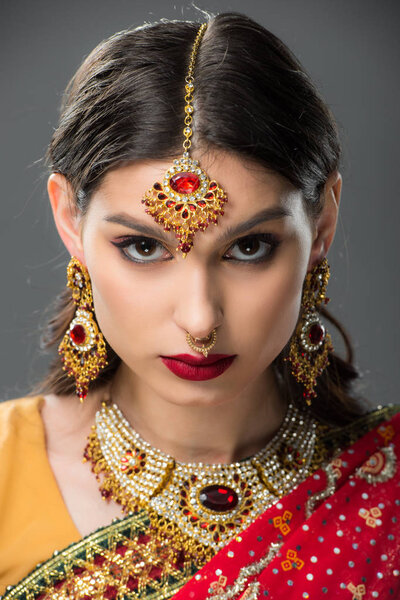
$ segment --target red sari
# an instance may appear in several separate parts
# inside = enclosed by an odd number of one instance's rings
[[[174,600],[228,600],[283,599],[288,600],[334,598],[359,600],[400,598],[400,471],[397,458],[400,448],[400,413],[390,421],[380,425],[311,476],[295,490],[265,512],[244,532],[224,548],[205,566],[174,596]]]

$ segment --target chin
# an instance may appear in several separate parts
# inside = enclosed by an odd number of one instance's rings
[[[165,401],[176,406],[183,407],[192,407],[194,408],[218,406],[228,402],[233,399],[233,394],[230,394],[225,388],[223,392],[219,393],[212,393],[205,391],[201,393],[194,391],[185,393],[181,397],[177,394],[172,396],[164,397]]]

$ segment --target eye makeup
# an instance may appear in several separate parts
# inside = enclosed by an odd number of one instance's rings
[[[231,262],[247,265],[253,265],[267,262],[274,254],[281,242],[276,235],[269,233],[257,233],[244,236],[235,241],[229,248],[224,257]],[[158,240],[149,237],[130,235],[110,243],[119,249],[123,258],[137,264],[153,264],[173,259],[173,257]],[[247,251],[253,252],[249,254],[244,254],[244,258],[239,258],[237,256],[227,256],[227,253],[238,246]],[[154,256],[152,249],[168,252],[169,256],[166,258],[161,258],[162,255]],[[141,244],[141,252],[148,252],[149,261],[145,258],[146,254],[138,254],[139,244]],[[258,250],[254,252],[254,244],[258,245]]]

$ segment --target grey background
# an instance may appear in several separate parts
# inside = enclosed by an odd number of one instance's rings
[[[295,53],[314,79],[337,118],[344,148],[343,172],[344,180],[340,222],[334,246],[329,255],[332,273],[328,294],[331,298],[330,308],[350,331],[355,347],[357,364],[363,374],[361,390],[375,405],[398,401],[399,327],[399,249],[398,245],[399,211],[398,173],[399,99],[399,2],[384,0],[246,0],[197,0],[197,7],[215,12],[231,10],[247,13],[283,39]],[[65,283],[65,269],[68,259],[54,228],[45,191],[46,172],[40,161],[56,123],[62,91],[81,61],[99,41],[119,30],[162,18],[195,20],[199,15],[187,2],[109,0],[53,1],[3,0],[0,7],[1,37],[1,127],[0,300],[0,399],[23,396],[44,372],[48,359],[38,348],[38,331],[45,309]]]

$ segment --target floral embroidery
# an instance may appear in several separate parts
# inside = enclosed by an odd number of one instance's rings
[[[389,424],[387,425],[383,424],[379,426],[377,430],[379,435],[382,437],[385,444],[386,445],[392,440],[395,434],[395,432],[393,426]]]
[[[291,530],[289,524],[293,516],[294,515],[288,510],[284,512],[283,516],[278,516],[273,519],[273,523],[275,528],[279,528],[280,532],[284,535],[287,535]]]
[[[293,569],[293,568],[300,569],[304,566],[304,561],[303,561],[297,556],[297,552],[293,550],[288,550],[287,554],[286,555],[286,560],[281,562],[281,565],[284,571],[287,571]]]
[[[381,525],[380,517],[383,515],[379,507],[374,507],[369,510],[362,508],[359,511],[358,515],[366,520],[366,525],[372,528]]]
[[[223,592],[227,582],[227,577],[221,575],[218,580],[211,583],[210,586],[211,593],[216,594]]]
[[[362,600],[363,596],[365,595],[366,591],[365,585],[361,584],[360,584],[356,586],[351,582],[347,585],[347,589],[353,594],[352,599],[353,600]]]
[[[356,476],[365,480],[371,484],[382,483],[389,480],[394,476],[396,469],[396,455],[393,446],[387,446],[377,451],[369,457],[367,461],[356,471]]]
[[[343,463],[342,459],[338,458],[334,458],[331,462],[332,467],[332,471],[334,475],[335,475],[337,479],[341,477],[342,474],[341,469],[342,465],[343,467]]]

